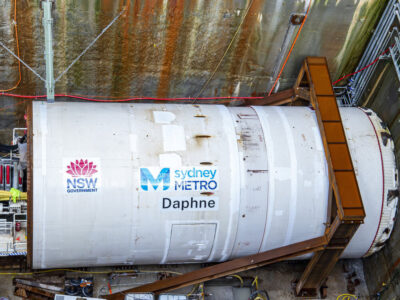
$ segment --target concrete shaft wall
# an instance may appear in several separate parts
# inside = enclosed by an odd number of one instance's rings
[[[215,1],[193,0],[117,0],[87,0],[81,1],[57,0],[53,10],[54,26],[54,73],[56,77],[68,66],[121,10],[125,4],[127,11],[70,70],[56,85],[56,93],[99,95],[107,97],[146,96],[159,97],[196,97],[203,89],[202,96],[256,95],[265,93],[272,85],[274,72],[279,70],[279,59],[285,40],[289,46],[300,26],[295,27],[292,35],[288,34],[289,17],[293,13],[305,13],[309,0],[221,0]],[[386,2],[385,0],[327,0],[313,2],[309,16],[281,78],[280,89],[292,85],[305,56],[313,55],[326,56],[334,79],[354,68]],[[43,76],[45,71],[41,1],[15,0],[17,5],[17,20],[21,58]],[[14,1],[0,0],[1,13],[0,24],[0,34],[4,43],[13,51],[17,51],[13,21],[14,15]],[[0,89],[8,89],[18,81],[18,62],[2,48],[0,48]],[[23,66],[22,81],[14,93],[25,94],[45,94],[44,83]],[[8,126],[16,126],[16,120],[21,119],[21,114],[12,107],[5,110],[10,113]],[[9,138],[0,129],[0,141],[6,142]],[[204,86],[211,75],[212,79]],[[11,118],[17,112],[17,117]]]
[[[383,61],[379,63],[378,70],[374,75],[374,78],[369,85],[362,104],[370,107],[377,112],[387,125],[392,133],[396,148],[396,157],[398,166],[400,159],[400,104],[398,91],[400,87],[394,67],[390,61]],[[371,295],[374,295],[381,291],[382,299],[400,299],[400,222],[397,220],[390,239],[386,244],[382,251],[378,252],[364,260],[365,277]]]

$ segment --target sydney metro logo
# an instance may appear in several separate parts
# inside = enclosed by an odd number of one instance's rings
[[[140,168],[140,172],[141,188],[145,191],[149,191],[148,187],[149,183],[153,188],[156,191],[161,182],[163,183],[162,188],[164,191],[169,189],[170,185],[170,168],[164,168],[159,172],[157,177],[155,179],[149,169],[150,168]]]
[[[192,167],[168,168],[150,167],[144,168],[140,168],[140,186],[143,191],[164,191],[168,190],[181,191],[214,191],[218,190],[219,184],[219,175],[217,167],[190,166]]]
[[[69,160],[69,162],[63,164],[66,165],[65,178],[66,189],[67,193],[96,192],[98,191],[99,183],[99,164],[87,159],[82,159],[78,160]]]

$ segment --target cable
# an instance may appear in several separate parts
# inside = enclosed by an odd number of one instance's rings
[[[299,29],[293,42],[288,54],[287,54],[286,58],[278,75],[271,89],[268,94],[268,96],[270,96],[276,85],[284,69],[289,58],[294,47],[302,29],[308,16],[312,1],[313,0],[309,0],[309,5],[306,13]]]
[[[262,99],[265,97],[206,97],[194,98],[190,97],[172,98],[167,98],[145,97],[137,97],[122,99],[99,99],[84,97],[76,95],[62,94],[56,94],[55,97],[64,97],[96,102],[125,102],[142,100],[165,101],[188,101],[196,99],[197,100],[228,100],[226,101],[218,101],[222,103],[232,101],[237,101],[247,99]],[[33,99],[37,99],[46,98],[46,95],[22,95],[6,93],[0,93],[0,96],[7,96],[17,98]]]
[[[246,17],[251,6],[252,6],[253,0],[251,0],[251,1],[247,8],[243,17],[234,34],[228,46],[219,62],[215,68],[213,72],[206,82],[203,85],[200,91],[195,98],[193,102],[194,103],[195,103],[197,99],[203,92],[206,87],[214,76],[216,72],[220,66],[223,60],[230,49]]]
[[[126,7],[124,7],[116,17],[106,26],[94,40],[90,43],[89,44],[72,62],[64,71],[60,73],[58,77],[54,80],[54,83],[56,83],[64,74],[68,72],[71,67],[91,48],[96,42],[119,18],[126,10]]]
[[[241,284],[241,287],[243,287],[244,283],[243,278],[240,276],[236,274],[232,275],[231,276],[236,278],[240,280]]]
[[[18,59],[20,55],[19,44],[18,34],[17,17],[17,0],[14,0],[14,22],[15,36],[17,49],[17,53]],[[5,92],[10,91],[16,89],[19,85],[21,81],[22,76],[21,75],[21,64],[19,60],[18,61],[19,80],[18,81],[12,88],[8,89],[0,90],[0,92]]]
[[[199,285],[200,284],[195,284],[197,285],[194,285],[192,289],[186,296],[188,297],[194,294],[197,289],[198,289]]]
[[[339,82],[345,79],[346,78],[356,74],[368,68],[377,62],[380,58],[380,57],[388,52],[390,48],[394,46],[395,45],[392,45],[385,50],[373,61],[359,70],[352,73],[346,75],[333,82],[332,85],[336,85]]]
[[[358,299],[356,295],[352,294],[343,294],[339,295],[336,299],[337,300],[356,300]]]
[[[258,278],[258,276],[256,276],[251,284],[251,286],[255,286],[255,290],[250,297],[251,298],[255,296],[257,296],[252,300],[257,300],[255,299],[262,300],[267,300],[261,295],[261,291],[259,291]],[[265,293],[267,298],[269,299],[269,297],[267,293]]]
[[[18,101],[14,103],[11,105],[4,106],[0,108],[0,111],[4,111],[10,108],[15,108],[15,106],[22,103],[26,101],[27,100],[22,100]]]
[[[121,273],[167,273],[177,275],[181,275],[184,273],[179,272],[164,270],[121,270],[99,271],[83,271],[71,269],[53,269],[49,270],[46,270],[33,272],[19,273],[12,273],[10,272],[0,273],[0,275],[10,275],[15,276],[32,275],[39,274],[56,272],[61,271],[72,272],[84,274],[100,274]]]

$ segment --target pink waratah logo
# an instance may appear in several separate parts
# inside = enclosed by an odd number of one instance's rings
[[[68,170],[66,172],[74,177],[84,176],[86,177],[90,177],[94,174],[98,172],[96,169],[97,166],[92,163],[94,162],[88,162],[88,160],[79,159],[81,160],[77,160],[74,162],[76,163],[72,162],[67,167]]]

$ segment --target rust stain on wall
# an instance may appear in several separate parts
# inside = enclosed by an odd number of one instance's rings
[[[165,48],[163,62],[161,68],[161,72],[159,80],[159,85],[157,91],[157,97],[165,97],[168,95],[168,91],[172,65],[175,52],[178,45],[177,44],[178,37],[183,19],[184,11],[184,0],[173,0],[168,2],[168,10],[167,15],[168,25],[166,29],[166,33]]]
[[[57,0],[53,11],[54,31],[55,76],[61,73],[110,22],[126,4],[127,10],[70,70],[56,85],[56,93],[92,95],[107,97],[151,96],[172,97],[193,96],[198,93],[221,59],[239,24],[250,0],[97,0],[72,1],[68,0]],[[228,96],[237,93],[241,95],[262,95],[276,62],[286,33],[290,14],[304,12],[305,1],[253,0],[252,5],[231,47],[213,78],[201,96]],[[281,88],[291,84],[305,55],[320,55],[327,56],[332,74],[342,73],[344,66],[334,61],[344,47],[348,36],[355,41],[360,40],[359,31],[352,29],[353,20],[363,20],[355,16],[360,7],[360,1],[329,1],[314,1],[310,15],[282,76]],[[44,75],[42,12],[39,1],[17,0],[21,55],[39,74]],[[18,76],[16,60],[0,48],[0,87],[8,87]],[[0,34],[13,49],[15,42],[12,31],[13,1],[4,1],[3,13],[0,22]],[[16,92],[30,95],[45,93],[45,85],[23,66],[22,81]],[[379,10],[371,9],[365,12],[369,25],[365,26],[369,31],[373,27],[368,18],[376,20]],[[357,59],[359,52],[350,53],[351,47],[347,47],[344,64],[351,55],[351,66]],[[366,0],[372,7],[382,7],[382,0]]]
[[[155,58],[157,57],[156,48],[158,43],[157,38],[155,35],[155,31],[152,26],[155,21],[154,19],[162,12],[162,0],[151,0],[149,1],[145,1],[141,13],[140,25],[139,26],[141,34],[138,40],[139,54],[138,52],[139,62],[140,62],[135,70],[131,70],[136,74],[137,81],[136,79],[136,90],[138,95],[142,95],[144,93],[143,89],[148,72],[152,72],[152,67],[157,61]]]
[[[230,73],[233,74],[240,75],[244,71],[243,68],[246,68],[246,64],[248,57],[249,47],[252,46],[251,40],[253,36],[253,32],[255,28],[258,23],[258,17],[259,13],[262,13],[262,8],[265,0],[254,0],[250,8],[246,17],[243,22],[232,58]]]

